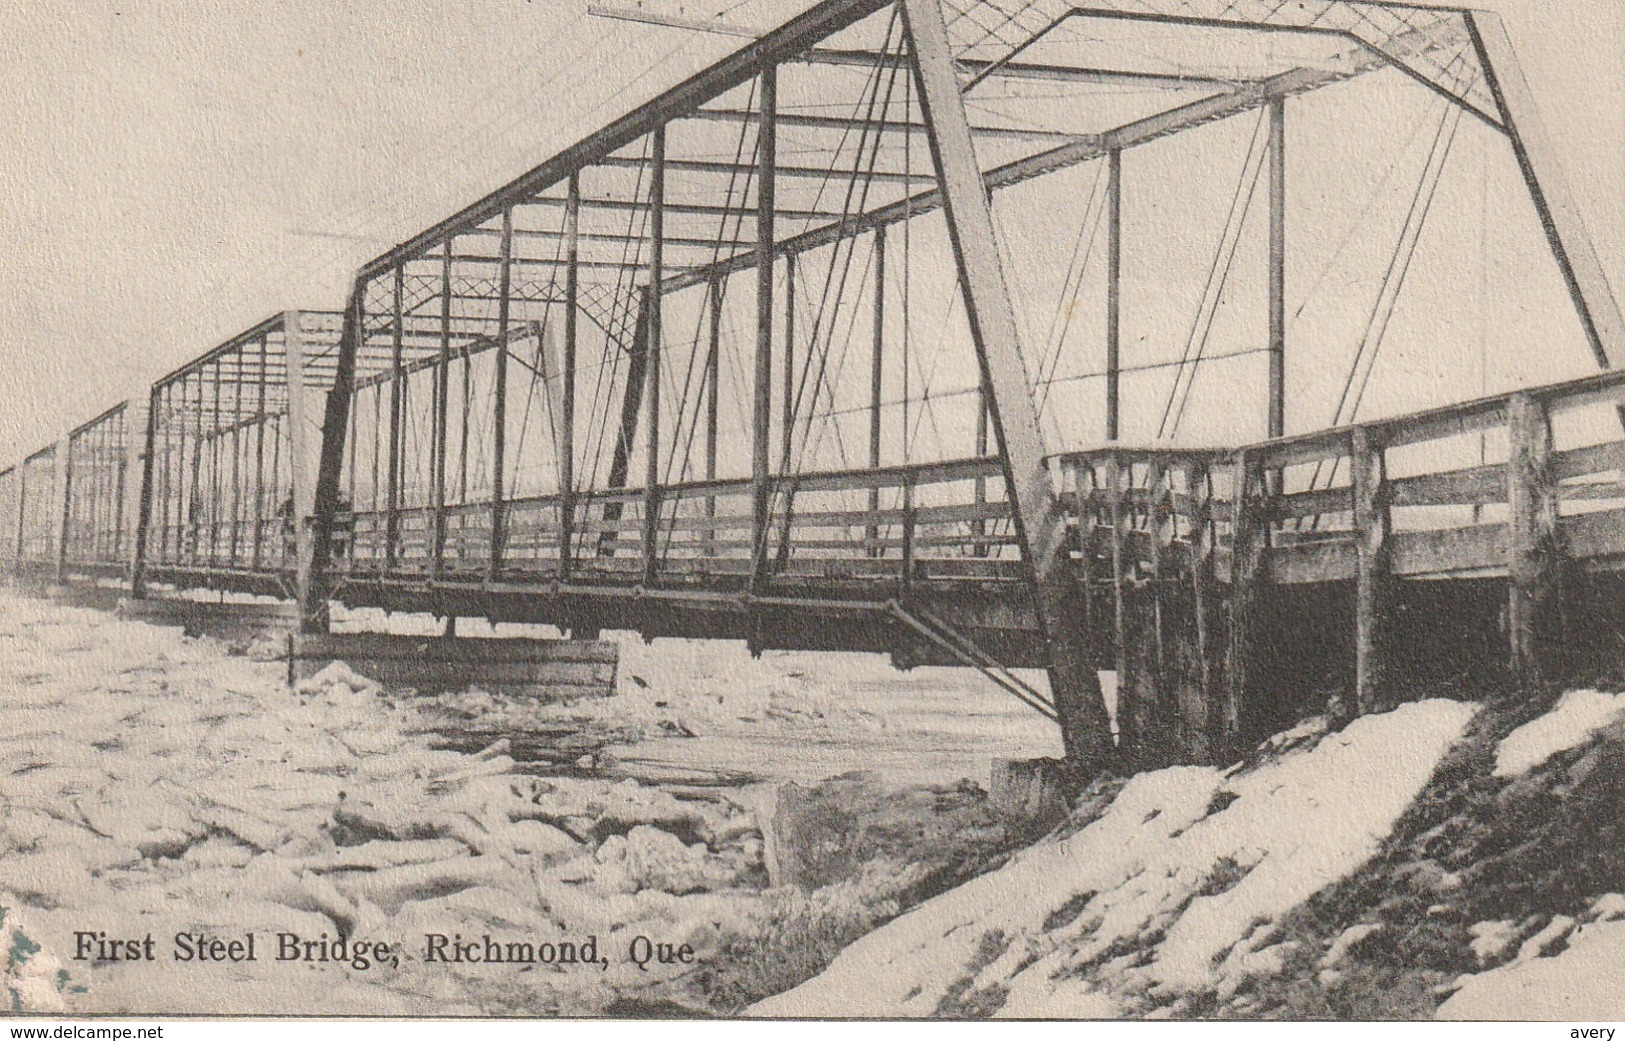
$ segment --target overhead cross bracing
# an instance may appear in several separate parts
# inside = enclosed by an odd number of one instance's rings
[[[1502,393],[1582,375],[1621,350],[1621,319],[1496,22],[1468,11],[1349,0],[902,0],[826,0],[362,267],[332,343],[308,355],[321,457],[254,517],[274,541],[244,567],[242,527],[209,514],[189,475],[264,413],[231,388],[209,397],[202,375],[157,393],[152,569],[179,583],[292,586],[317,627],[327,600],[669,634],[742,637],[756,646],[887,649],[913,659],[1048,666],[1052,685],[1040,708],[1061,721],[1070,753],[1090,761],[1111,741],[1093,667],[1120,654],[1150,588],[1232,598],[1198,625],[1210,656],[1226,631],[1242,632],[1278,567],[1282,585],[1358,582],[1363,604],[1385,580],[1495,573],[1507,509],[1528,520],[1529,493],[1603,506],[1619,491],[1604,480],[1556,493],[1519,468],[1516,501],[1487,498],[1509,466],[1500,437],[1543,451],[1531,412]],[[1619,432],[1595,385],[1567,383],[1548,397],[1564,418],[1563,466],[1591,479]],[[228,385],[264,360],[237,345],[208,356],[207,372]],[[1427,410],[1485,395],[1489,405],[1439,419]],[[1282,445],[1335,429],[1308,459]],[[1209,692],[1231,666],[1204,658]]]

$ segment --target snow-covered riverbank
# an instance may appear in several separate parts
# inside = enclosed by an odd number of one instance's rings
[[[1625,852],[1625,696],[1577,689],[1544,706],[1531,697],[1509,697],[1489,706],[1433,699],[1358,719],[1334,733],[1319,719],[1280,736],[1247,763],[1232,768],[1178,767],[1142,774],[1082,802],[1067,825],[998,868],[919,906],[849,946],[822,974],[751,1009],[760,1016],[815,1016],[838,1004],[854,1015],[1098,1018],[1404,1018],[1609,1020],[1625,1010]]]

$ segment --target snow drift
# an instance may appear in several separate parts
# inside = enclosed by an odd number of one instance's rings
[[[1338,734],[1295,734],[1299,742],[1248,768],[1175,767],[1131,779],[1101,815],[1073,835],[1030,848],[999,869],[928,902],[847,948],[823,974],[751,1009],[761,1016],[909,1016],[987,1014],[1029,1017],[1101,1017],[1170,1014],[1183,994],[1233,991],[1244,979],[1278,970],[1291,949],[1276,937],[1278,920],[1304,900],[1367,863],[1477,711],[1471,704],[1432,699],[1357,720]]]

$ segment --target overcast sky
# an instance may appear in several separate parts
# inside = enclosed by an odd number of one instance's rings
[[[293,307],[338,309],[357,265],[515,175],[636,103],[739,45],[741,40],[588,18],[586,0],[373,0],[345,5],[319,0],[201,5],[192,0],[22,0],[0,8],[0,200],[6,264],[0,266],[0,367],[8,405],[0,414],[1,467],[275,310]],[[1625,7],[1614,0],[1495,0],[1484,5],[1503,13],[1616,287],[1625,281]],[[748,0],[730,18],[765,27],[804,5],[791,0]],[[688,13],[712,13],[738,0],[690,0]]]

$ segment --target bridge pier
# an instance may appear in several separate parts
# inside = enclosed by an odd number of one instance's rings
[[[288,670],[290,686],[340,660],[367,677],[394,689],[408,689],[424,694],[458,691],[476,686],[493,693],[540,695],[558,699],[611,696],[616,690],[619,648],[615,643],[576,639],[530,639],[507,637],[418,637],[368,633],[292,634],[288,640]]]
[[[1217,502],[1214,492],[1215,452],[1153,453],[1124,448],[1096,452],[1089,465],[1076,468],[1074,496],[1086,612],[1093,629],[1109,633],[1110,660],[1100,663],[1117,671],[1117,758],[1129,769],[1150,769],[1178,762],[1217,762],[1229,752],[1238,718],[1236,677],[1244,674],[1252,659],[1237,656],[1237,646],[1249,646],[1258,569],[1243,566],[1242,573],[1255,575],[1238,596],[1232,581],[1229,613],[1218,579]]]
[[[215,602],[191,599],[150,596],[139,598],[127,598],[117,604],[121,617],[154,625],[179,627],[192,636],[208,636],[232,644],[246,645],[265,639],[280,640],[298,628],[300,618],[297,604],[285,602]]]
[[[1090,625],[1102,637],[1118,675],[1118,754],[1129,768],[1148,769],[1176,762],[1220,762],[1311,714],[1327,712],[1340,720],[1388,709],[1402,699],[1443,695],[1479,698],[1499,689],[1529,690],[1606,665],[1625,647],[1625,625],[1613,576],[1585,576],[1572,553],[1617,555],[1619,511],[1562,515],[1563,499],[1610,497],[1618,489],[1591,476],[1621,462],[1616,448],[1553,452],[1550,404],[1534,394],[1516,394],[1481,407],[1479,426],[1506,426],[1506,462],[1398,478],[1389,475],[1389,447],[1460,434],[1453,418],[1436,433],[1379,422],[1233,451],[1114,444],[1062,456],[1076,517],[1081,585]],[[1505,503],[1506,521],[1477,519],[1466,528],[1413,527],[1395,532],[1395,509]],[[1309,491],[1285,490],[1275,476],[1309,464],[1317,469]],[[1562,485],[1571,476],[1591,483]]]

